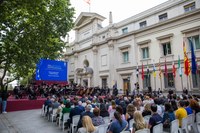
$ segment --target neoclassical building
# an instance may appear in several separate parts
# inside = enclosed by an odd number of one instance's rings
[[[65,56],[69,63],[69,82],[75,82],[82,85],[90,87],[96,86],[105,87],[107,86],[112,88],[116,84],[119,92],[124,93],[128,90],[131,91],[135,88],[135,83],[138,82],[141,90],[145,90],[150,87],[154,90],[159,88],[164,91],[166,91],[170,88],[181,92],[183,88],[187,88],[191,91],[200,91],[200,74],[191,74],[187,77],[183,72],[182,79],[179,75],[178,69],[176,72],[176,76],[173,75],[172,66],[174,63],[177,69],[178,65],[178,58],[180,55],[182,71],[184,71],[183,64],[184,55],[183,54],[183,42],[185,42],[188,58],[191,59],[191,52],[188,39],[191,39],[193,43],[195,51],[197,64],[200,66],[200,0],[170,0],[166,2],[126,19],[118,23],[112,23],[112,13],[110,13],[108,26],[102,27],[101,23],[106,18],[96,13],[88,12],[82,12],[75,22],[75,38],[74,42],[70,44],[66,52]],[[156,71],[156,76],[152,74],[153,70],[153,65],[155,65]],[[165,64],[167,65],[167,76],[164,76]],[[142,79],[142,65],[143,63],[144,79]],[[161,76],[159,76],[159,64],[162,71]],[[147,73],[149,68],[150,75]],[[139,73],[137,70],[138,67]]]

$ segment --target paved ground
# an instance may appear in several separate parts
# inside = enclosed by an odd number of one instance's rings
[[[63,133],[61,129],[57,126],[56,127],[55,122],[53,123],[49,122],[43,117],[41,117],[40,112],[42,110],[29,110],[27,111],[22,111],[10,112],[6,114],[0,114],[0,133]]]

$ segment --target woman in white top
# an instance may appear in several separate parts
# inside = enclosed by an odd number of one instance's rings
[[[78,129],[78,133],[98,133],[98,131],[96,127],[95,128],[90,117],[88,116],[84,116],[82,119],[82,121],[83,127]]]

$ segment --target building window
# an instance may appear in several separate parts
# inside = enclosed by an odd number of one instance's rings
[[[144,75],[143,86],[143,88],[147,88],[151,86],[150,75],[146,75],[148,74]]]
[[[107,66],[107,55],[101,55],[101,66]]]
[[[102,88],[106,88],[107,84],[107,78],[103,78],[102,81]]]
[[[195,35],[197,36],[188,37],[188,42],[189,40],[190,38],[191,42],[192,40],[193,46],[195,50],[200,49],[200,36],[199,35]],[[191,47],[190,44],[189,47]],[[188,44],[189,44],[190,43],[188,43]]]
[[[168,19],[168,17],[167,13],[165,13],[160,15],[159,16],[159,21],[162,21]]]
[[[130,52],[126,51],[122,53],[123,55],[123,63],[127,63],[129,60],[129,53]]]
[[[128,33],[128,28],[126,27],[127,28],[123,28],[122,31],[123,34]]]
[[[149,58],[149,48],[147,47],[143,48],[142,49],[142,58],[144,59]]]
[[[192,3],[191,3],[187,5],[184,6],[184,11],[187,12],[191,11],[195,9],[195,2],[194,2]]]
[[[170,42],[166,42],[168,43],[162,43],[163,50],[163,54],[164,56],[172,54],[171,53],[171,47]]]
[[[142,28],[143,28],[147,26],[147,23],[148,22],[144,21],[139,23],[141,29]]]
[[[168,73],[166,78],[166,76],[164,76],[165,89],[166,88],[175,88],[174,82],[174,78],[173,73]]]

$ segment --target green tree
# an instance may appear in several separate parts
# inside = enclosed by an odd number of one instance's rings
[[[35,67],[40,58],[56,59],[60,56],[65,45],[64,41],[62,41],[61,37],[66,37],[69,31],[73,28],[74,9],[71,5],[69,0],[1,0],[0,7],[0,69],[2,74],[0,74],[0,86],[2,90],[6,84],[20,77],[26,77]],[[4,78],[8,72],[12,74],[13,79],[11,79],[7,82],[3,83]]]

